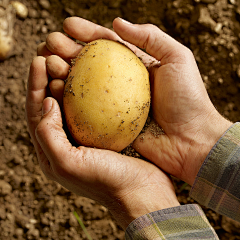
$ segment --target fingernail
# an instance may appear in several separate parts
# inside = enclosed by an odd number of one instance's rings
[[[52,106],[52,102],[51,98],[47,98],[45,99],[44,99],[42,107],[42,116],[46,114],[51,110]]]
[[[119,17],[118,17],[122,22],[127,24],[131,25],[133,24],[128,21]]]

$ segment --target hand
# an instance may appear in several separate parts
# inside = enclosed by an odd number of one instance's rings
[[[31,64],[29,78],[26,103],[26,114],[29,130],[37,155],[40,166],[46,176],[53,180],[58,182],[71,191],[79,195],[93,199],[106,206],[117,220],[120,225],[124,228],[134,219],[146,213],[170,207],[178,206],[179,203],[176,197],[172,183],[167,175],[154,165],[145,161],[125,156],[111,151],[89,148],[81,146],[77,148],[72,146],[63,130],[61,113],[59,105],[62,101],[63,81],[66,77],[68,73],[70,59],[75,57],[82,47],[71,40],[64,35],[59,33],[51,33],[47,39],[46,43],[41,44],[38,49],[38,54],[43,56],[36,57]],[[107,29],[94,24],[88,21],[78,18],[70,18],[65,20],[64,25],[64,30],[71,36],[82,41],[89,41],[101,38],[107,38],[117,40],[121,40],[117,34]],[[148,56],[136,48],[131,46],[140,54],[146,57],[146,61],[152,62]],[[49,91],[49,86],[54,98],[48,96]],[[48,80],[48,74],[54,79],[49,83]]]
[[[151,79],[152,107],[154,120],[163,128],[165,134],[156,138],[148,131],[142,136],[138,137],[133,146],[139,153],[150,160],[166,172],[175,176],[192,185],[197,174],[203,162],[213,146],[227,129],[233,124],[221,116],[217,111],[210,100],[204,85],[192,52],[156,27],[152,25],[136,25],[127,23],[123,23],[117,18],[113,24],[115,32],[123,39],[144,49],[157,60],[161,62],[161,67],[156,66],[150,69]]]

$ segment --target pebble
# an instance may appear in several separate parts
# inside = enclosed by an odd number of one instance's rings
[[[56,203],[52,200],[50,200],[46,203],[46,207],[50,209],[53,208],[54,208],[55,204]]]
[[[0,219],[6,219],[6,212],[4,208],[0,208]]]
[[[49,15],[50,15],[48,11],[44,10],[42,10],[41,13],[41,17],[45,19],[49,17]]]
[[[26,228],[27,224],[29,224],[29,218],[28,217],[23,215],[18,214],[15,216],[15,220],[17,224],[23,228]]]
[[[75,206],[78,208],[80,208],[82,205],[82,198],[81,197],[77,197],[74,202]]]
[[[12,143],[10,139],[6,138],[3,140],[3,144],[6,150],[10,150],[12,146]]]
[[[6,213],[6,216],[9,221],[13,224],[15,220],[14,213]]]
[[[3,177],[5,177],[3,176],[7,173],[3,170],[0,170],[0,178]]]
[[[234,5],[237,5],[237,0],[229,0],[230,3]]]
[[[29,14],[28,14],[30,18],[38,18],[39,15],[38,14],[37,10],[33,9],[29,9]]]
[[[73,227],[77,227],[79,224],[76,218],[73,213],[70,213],[69,220],[69,225]]]
[[[41,28],[41,32],[43,33],[47,33],[48,31],[48,27],[45,25],[44,24]]]
[[[22,178],[20,176],[16,175],[12,175],[11,179],[12,177],[11,182],[13,189],[18,189],[19,188],[22,181]]]
[[[75,11],[73,9],[66,7],[64,9],[70,16],[74,16],[75,15]]]
[[[119,8],[121,4],[121,1],[109,1],[109,3],[108,3],[110,8]]]
[[[20,76],[19,72],[15,71],[13,73],[13,78],[17,79],[17,78],[21,77]]]
[[[10,194],[12,191],[12,186],[10,184],[3,180],[0,180],[0,195],[4,195],[3,196]]]
[[[206,7],[201,7],[200,9],[200,13],[198,21],[200,24],[206,27],[212,29],[210,30],[215,30],[217,23],[212,19],[208,10]]]
[[[222,23],[217,23],[214,29],[214,30],[216,33],[220,33],[222,29],[222,25],[223,27]]]
[[[51,6],[49,1],[47,0],[40,0],[39,3],[41,6],[42,7],[45,9],[48,9],[46,10],[50,9],[50,5]]]
[[[22,228],[17,228],[15,231],[15,235],[18,237],[22,237],[22,236],[24,232]]]
[[[238,232],[238,231],[240,228],[240,223],[227,217],[223,216],[222,219],[222,223],[221,225],[223,229],[227,232],[231,233]]]
[[[41,216],[41,223],[44,225],[49,225],[49,220],[46,216],[42,215],[44,216]]]
[[[34,228],[30,228],[27,233],[27,236],[31,239],[32,239],[31,236],[35,239],[39,238],[40,233],[38,229]]]
[[[13,7],[14,7],[16,11],[16,15],[21,18],[23,19],[27,18],[28,14],[28,8],[22,3],[18,1],[14,1],[12,2],[11,3]]]

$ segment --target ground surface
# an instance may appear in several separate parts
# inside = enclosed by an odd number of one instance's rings
[[[39,43],[45,40],[47,34],[53,31],[62,31],[61,25],[65,17],[73,15],[80,16],[110,28],[113,19],[119,16],[136,23],[152,23],[158,26],[187,46],[193,51],[209,94],[217,109],[226,117],[233,121],[237,121],[240,116],[240,56],[239,52],[240,28],[240,0],[178,0],[174,1],[164,0],[116,0],[112,1],[102,0],[21,0],[29,9],[29,16],[25,19],[17,18],[14,29],[14,36],[16,43],[13,56],[4,62],[0,62],[0,239],[87,239],[83,231],[79,226],[73,214],[74,209],[78,212],[93,239],[124,239],[124,233],[115,223],[109,214],[107,209],[90,200],[72,194],[54,182],[47,180],[37,165],[37,160],[28,134],[24,113],[26,85],[30,62],[36,54],[36,48]],[[211,223],[219,235],[220,239],[240,239],[240,224],[219,215],[210,210],[204,209]],[[181,203],[189,203],[193,201],[188,197],[189,187],[181,189],[183,182],[176,180],[176,188]],[[0,0],[0,4],[5,4],[9,0]]]

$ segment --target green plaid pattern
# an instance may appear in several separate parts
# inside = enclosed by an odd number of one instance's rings
[[[136,219],[129,225],[126,231],[125,238],[127,240],[164,240],[162,239],[171,240],[177,240],[204,239],[213,240],[219,239],[205,216],[205,215],[201,208],[196,204],[189,204],[161,210],[147,214]]]
[[[211,150],[201,167],[190,192],[190,196],[201,204],[221,214],[240,222],[240,123],[235,123],[228,129]],[[197,204],[190,204],[161,210],[147,214],[136,219],[127,227],[125,238],[127,240],[166,240],[211,239],[219,239],[214,230],[209,223],[202,210]]]
[[[190,193],[190,196],[194,199],[199,203],[219,213],[219,214],[227,216],[239,222],[240,222],[240,123],[235,123],[228,130],[220,139],[212,149],[202,165],[196,178]]]

